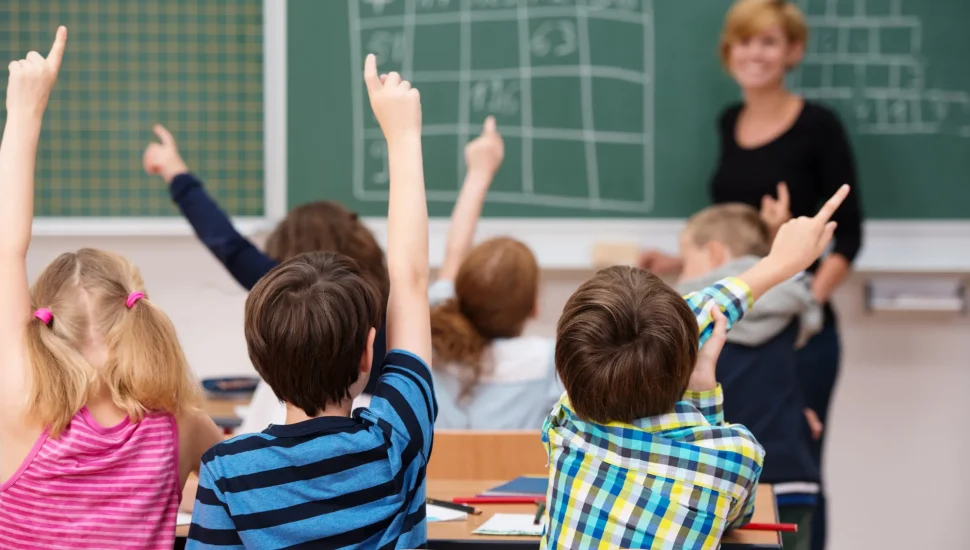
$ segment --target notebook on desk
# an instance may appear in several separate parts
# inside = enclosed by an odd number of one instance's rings
[[[522,496],[526,497],[537,496],[545,496],[548,488],[548,478],[544,477],[528,476],[521,476],[509,482],[490,489],[479,496],[498,497],[513,497]]]

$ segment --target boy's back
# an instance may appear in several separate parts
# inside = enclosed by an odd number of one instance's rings
[[[360,545],[376,548],[413,548],[424,544],[427,539],[424,509],[424,473],[430,450],[435,405],[429,368],[420,359],[406,352],[392,351],[386,359],[378,386],[368,409],[357,409],[351,418],[326,416],[287,425],[272,425],[261,433],[237,437],[213,447],[204,457],[190,538],[200,546],[243,546],[251,548],[274,548],[304,545],[308,547],[335,548]]]
[[[671,407],[658,407],[668,412],[641,415],[626,421],[584,419],[565,395],[542,428],[550,454],[549,520],[545,544],[550,548],[600,547],[605,548],[715,548],[726,528],[748,521],[753,511],[753,497],[765,452],[744,426],[724,424],[721,388],[711,384],[707,391],[688,391]],[[677,316],[688,338],[695,338],[700,325],[702,341],[710,335],[712,309],[724,310],[728,325],[737,322],[751,303],[751,290],[738,279],[728,279],[689,297]],[[643,297],[657,304],[644,318],[658,318],[657,311],[679,297],[663,283],[637,272],[627,276],[620,270],[604,270],[572,296],[576,310],[589,311],[590,299],[606,288],[617,292],[619,303]],[[654,342],[644,341],[643,350],[656,348],[658,340],[678,341],[672,322],[655,330]],[[632,276],[640,287],[628,297],[620,284],[609,284]],[[640,334],[631,318],[629,327],[615,328],[615,334]],[[597,342],[594,348],[631,348],[630,342],[604,347],[605,342]],[[617,383],[616,394],[648,393],[650,389],[622,391]],[[566,338],[576,339],[577,329],[566,327]],[[640,386],[645,381],[628,379],[625,385]],[[568,391],[570,372],[561,370]],[[597,368],[620,371],[615,363]],[[591,379],[580,387],[596,387]],[[562,358],[557,348],[557,367]],[[638,358],[633,364],[647,366]],[[558,333],[563,339],[563,322]],[[666,374],[671,379],[683,374]]]
[[[430,368],[431,344],[428,297],[428,236],[421,147],[420,93],[394,72],[379,77],[375,55],[365,59],[364,78],[374,112],[388,143],[390,190],[388,210],[388,271],[391,287],[386,313],[389,351],[368,409],[352,410],[352,402],[366,387],[371,370],[373,345],[383,308],[380,294],[355,261],[336,253],[301,254],[279,265],[260,280],[247,298],[245,316],[246,343],[254,368],[286,405],[286,425],[217,445],[204,456],[188,547],[237,546],[256,548],[414,548],[426,545],[424,472],[431,452],[434,420],[437,413]]]

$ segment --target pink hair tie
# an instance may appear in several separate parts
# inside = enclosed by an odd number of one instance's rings
[[[39,308],[34,312],[33,316],[37,319],[41,320],[45,325],[50,326],[53,319],[53,315],[51,311],[45,308]]]
[[[125,302],[126,308],[130,309],[141,299],[145,297],[143,293],[139,291],[135,291],[135,292],[130,293]]]

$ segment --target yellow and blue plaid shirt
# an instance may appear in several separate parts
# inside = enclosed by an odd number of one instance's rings
[[[722,410],[723,396],[719,385],[714,391],[687,392],[671,413],[624,423],[597,424],[579,419],[565,394],[544,424],[543,437],[551,461],[546,534],[543,548],[637,548],[716,549],[725,529],[748,522],[753,512],[754,494],[763,463],[764,450],[744,426],[725,424]],[[712,309],[719,306],[731,325],[738,321],[753,302],[749,286],[733,277],[685,297],[698,318],[702,346],[713,331]]]

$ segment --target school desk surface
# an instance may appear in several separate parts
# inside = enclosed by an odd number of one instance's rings
[[[535,504],[519,505],[476,505],[483,513],[479,515],[471,515],[464,521],[428,523],[428,548],[439,550],[454,549],[467,550],[536,550],[539,546],[539,537],[492,536],[474,535],[473,531],[496,513],[535,514]],[[495,481],[427,480],[427,497],[441,500],[450,500],[455,497],[476,495],[505,482]],[[722,540],[722,550],[773,550],[782,548],[779,534],[774,532],[752,531],[734,531],[726,534]],[[760,485],[756,497],[753,521],[757,523],[775,523],[779,521],[772,486]],[[179,526],[175,534],[180,538],[176,546],[183,544],[188,531],[188,526]],[[187,485],[184,499],[194,498],[194,488],[197,482],[193,479]]]

